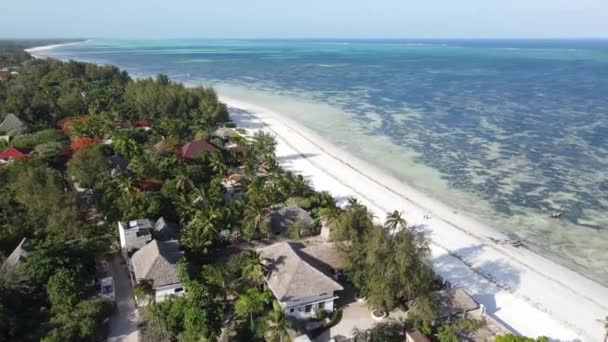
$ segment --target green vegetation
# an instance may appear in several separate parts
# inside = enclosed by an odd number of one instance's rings
[[[431,285],[435,276],[430,266],[429,257],[430,253],[426,239],[420,234],[405,228],[405,223],[398,212],[388,215],[386,222],[386,227],[379,227],[373,224],[371,213],[363,206],[355,201],[351,201],[344,212],[340,213],[330,211],[324,212],[326,220],[330,221],[333,228],[332,233],[332,239],[345,242],[338,245],[345,261],[345,271],[348,277],[360,294],[366,297],[372,310],[389,311],[398,306],[406,306],[409,301],[426,296],[431,290]]]
[[[527,337],[519,336],[511,334],[505,334],[507,335],[498,336],[495,338],[495,342],[547,342],[550,340],[546,337],[541,337],[535,338],[537,339]]]
[[[153,304],[152,284],[143,280],[133,289],[134,300],[144,305],[142,332],[145,340],[176,341],[217,340],[224,322],[228,339],[255,341],[288,341],[290,322],[263,284],[268,265],[254,250],[239,251],[226,258],[229,244],[271,237],[269,214],[283,205],[297,205],[312,214],[313,225],[290,224],[287,233],[293,238],[302,238],[318,232],[323,220],[332,226],[332,236],[347,260],[346,274],[355,287],[366,296],[373,310],[387,310],[416,301],[420,319],[429,320],[432,313],[427,297],[434,275],[428,263],[429,249],[424,237],[410,230],[398,211],[387,216],[385,227],[375,225],[367,208],[352,200],[345,210],[338,209],[330,194],[315,192],[303,177],[280,169],[275,159],[276,139],[269,133],[259,132],[249,138],[235,133],[232,140],[240,148],[236,151],[222,148],[223,141],[212,137],[212,132],[223,125],[230,126],[228,112],[211,88],[188,88],[170,81],[165,75],[135,82],[115,67],[49,60],[31,60],[27,55],[15,54],[0,60],[12,64],[18,73],[0,79],[0,119],[14,112],[25,125],[22,132],[0,143],[0,148],[13,147],[35,151],[31,156],[0,166],[0,256],[7,256],[25,236],[32,248],[25,262],[0,275],[0,341],[102,341],[104,326],[112,310],[112,304],[96,298],[97,286],[90,283],[95,278],[96,260],[116,247],[115,221],[162,217],[182,224],[180,246],[186,253],[178,273],[187,290],[184,296]],[[219,148],[186,158],[181,155],[181,146],[195,139],[208,139]],[[325,324],[326,328],[340,321],[340,310]],[[230,181],[235,193],[226,197]]]

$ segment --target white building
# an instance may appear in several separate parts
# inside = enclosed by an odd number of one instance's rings
[[[140,219],[138,220],[134,220],[127,222],[118,222],[119,237],[123,256],[127,262],[128,261],[133,252],[147,245],[152,239],[152,225],[148,219]]]
[[[131,277],[134,285],[144,279],[151,281],[155,294],[155,301],[159,302],[170,296],[182,296],[185,291],[184,285],[179,281],[176,268],[178,261],[182,258],[183,254],[179,249],[178,242],[174,240],[170,241],[160,241],[154,240],[149,243],[134,253],[131,259]]]
[[[259,249],[260,254],[269,260],[270,273],[266,277],[267,285],[281,305],[285,308],[286,314],[292,317],[301,319],[310,317],[320,310],[330,312],[334,310],[334,302],[338,297],[336,292],[343,290],[342,286],[332,279],[331,275],[314,266],[308,261],[311,257],[287,242],[281,242],[264,248]]]

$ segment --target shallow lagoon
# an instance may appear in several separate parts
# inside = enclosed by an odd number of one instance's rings
[[[446,203],[524,241],[529,247],[608,285],[608,142],[608,41],[212,41],[97,41],[45,51],[47,55],[118,65],[136,75],[167,74],[184,82],[214,84],[223,93],[285,113],[356,156],[368,161]],[[560,220],[549,219],[548,215],[555,211],[564,212]]]

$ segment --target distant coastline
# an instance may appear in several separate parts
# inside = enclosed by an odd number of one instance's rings
[[[37,52],[54,49],[60,47],[74,45],[91,42],[93,41],[92,39],[89,39],[85,40],[73,42],[71,42],[56,44],[38,46],[30,48],[24,50],[32,55],[32,57],[37,58],[47,58],[47,56],[37,54]]]

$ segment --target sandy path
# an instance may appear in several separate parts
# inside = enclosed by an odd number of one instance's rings
[[[221,97],[221,100],[232,106],[231,115],[240,125],[252,129],[265,129],[277,135],[277,159],[283,168],[297,172],[305,176],[317,190],[327,190],[342,203],[352,196],[357,197],[379,217],[383,219],[388,211],[404,210],[407,221],[428,233],[432,240],[431,248],[434,266],[438,273],[455,285],[463,287],[486,307],[487,312],[517,333],[533,336],[545,335],[557,340],[574,340],[597,341],[602,339],[604,331],[600,320],[608,314],[608,289],[580,275],[554,263],[526,249],[496,244],[490,238],[503,239],[507,238],[494,230],[453,211],[450,207],[436,201],[329,144],[300,125],[285,117],[266,109],[231,98]]]

